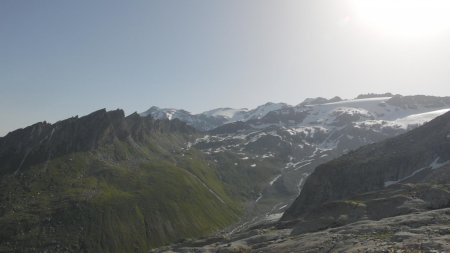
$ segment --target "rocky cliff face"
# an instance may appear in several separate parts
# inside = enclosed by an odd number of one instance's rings
[[[394,138],[375,144],[371,144],[318,167],[307,180],[301,194],[283,216],[282,221],[302,218],[316,211],[329,202],[352,198],[368,192],[378,191],[401,184],[412,183],[446,184],[450,180],[448,171],[450,156],[450,140],[447,136],[450,132],[450,113],[447,113],[418,128]]]
[[[145,140],[145,135],[155,132],[171,132],[175,131],[186,134],[192,133],[196,130],[177,120],[171,122],[167,121],[156,121],[151,118],[142,118],[135,114],[125,117],[123,110],[109,111],[103,109],[80,118],[76,117],[64,120],[56,123],[52,125],[45,122],[38,123],[23,129],[17,130],[0,139],[0,175],[8,174],[12,172],[16,174],[30,166],[42,162],[71,153],[88,151],[93,150],[103,145],[107,145],[112,144],[116,141],[125,141],[130,138],[137,142],[141,142]]]

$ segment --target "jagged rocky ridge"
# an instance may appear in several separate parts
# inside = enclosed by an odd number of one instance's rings
[[[237,173],[242,174],[239,167],[232,171],[225,171],[194,148],[186,149],[187,143],[199,137],[195,129],[178,120],[158,120],[133,114],[126,117],[121,110],[111,111],[101,110],[83,117],[74,117],[54,124],[40,123],[10,133],[0,139],[0,252],[142,252],[150,248],[188,237],[194,237],[214,232],[237,220],[242,210],[241,200],[246,198],[246,192],[259,188],[258,181],[268,181],[271,175],[270,169],[257,171],[241,177],[241,181],[236,183],[232,180]],[[232,161],[236,158],[231,154],[226,158]],[[247,185],[245,189],[238,186]]]
[[[139,142],[143,141],[147,134],[158,132],[169,132],[174,131],[186,134],[191,134],[196,131],[180,121],[156,121],[149,118],[144,119],[135,114],[125,117],[123,110],[107,111],[103,109],[81,118],[75,117],[58,122],[53,125],[45,122],[41,122],[28,127],[24,129],[20,129],[12,132],[0,139],[0,175],[12,173],[16,174],[20,173],[22,169],[48,160],[53,158],[62,156],[70,153],[83,152],[94,150],[103,145],[112,144],[116,141],[122,141],[133,140]]]

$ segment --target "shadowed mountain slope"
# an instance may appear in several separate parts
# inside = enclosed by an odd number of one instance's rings
[[[329,202],[356,197],[360,194],[392,188],[401,184],[409,183],[440,184],[446,185],[450,180],[449,166],[450,154],[450,113],[446,113],[424,125],[399,136],[377,143],[365,146],[357,150],[318,167],[307,180],[301,194],[283,216],[282,221],[297,219],[308,215]]]

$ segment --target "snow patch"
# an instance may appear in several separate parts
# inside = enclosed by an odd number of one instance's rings
[[[287,204],[282,206],[277,210],[280,210],[287,207],[288,205]]]
[[[274,157],[275,156],[271,153],[267,153],[269,154],[264,154],[262,157],[263,159],[266,158]]]
[[[256,204],[262,197],[263,196],[262,193],[259,193],[259,195],[257,199],[255,200]]]
[[[409,115],[405,117],[400,117],[390,120],[380,120],[382,119],[374,120],[367,120],[353,123],[356,128],[370,128],[374,130],[382,130],[386,128],[403,129],[408,129],[411,127],[418,126],[430,121],[439,116],[449,111],[448,107],[447,109],[443,109],[420,113]]]
[[[203,115],[213,117],[223,117],[229,120],[242,120],[244,116],[243,114],[248,111],[247,109],[243,108],[243,109],[223,108],[217,108],[219,109],[215,109],[208,111],[202,113]]]
[[[443,109],[434,111],[411,115],[394,121],[394,123],[401,126],[406,129],[409,127],[407,126],[421,125],[449,111],[450,111],[450,109]]]
[[[432,170],[438,169],[448,164],[450,161],[446,161],[441,163],[439,163],[440,157],[439,157],[435,159],[430,166]]]
[[[344,114],[353,116],[356,115],[360,115],[366,117],[372,117],[371,113],[369,113],[369,111],[365,109],[349,107],[338,107],[330,112],[330,115],[340,115]]]
[[[272,185],[281,177],[281,173],[280,175],[276,176],[276,177],[268,183],[271,185]]]
[[[268,221],[274,221],[278,220],[282,217],[283,213],[283,212],[281,213],[269,214],[265,216],[265,220]]]
[[[14,175],[17,175],[18,173],[21,169],[26,159],[31,152],[32,151],[31,149],[27,151],[20,163],[17,169],[15,170]]]
[[[315,134],[320,133],[327,133],[328,131],[328,129],[322,126],[316,126],[312,127],[308,126],[304,126],[302,127],[294,128],[290,129],[289,133],[292,135],[298,134],[302,134],[308,137],[314,138]]]
[[[382,102],[386,101],[392,97],[376,97],[374,98],[356,99],[344,100],[336,102],[328,103],[322,105],[354,105],[370,102]]]
[[[245,108],[241,109],[225,108],[221,108],[215,109],[201,113],[203,115],[213,117],[222,117],[228,120],[228,123],[239,121],[247,121],[253,119],[260,119],[268,114],[268,113],[288,107],[288,105],[283,103],[271,103],[269,102],[256,108],[252,110],[249,110]]]
[[[411,174],[410,175],[405,177],[398,180],[392,181],[387,181],[384,183],[384,187],[387,187],[392,185],[395,184],[399,183],[408,179],[414,176],[418,173],[423,171],[424,170],[429,168],[429,166],[428,166],[421,168],[415,171]]]
[[[305,180],[309,175],[309,173],[303,173],[302,176],[299,181],[297,185],[298,196],[300,195],[302,190],[303,184]]]
[[[295,167],[295,171],[296,171],[303,167],[307,166],[311,164],[311,162],[308,162],[304,164],[296,168]],[[294,168],[296,165],[298,164],[294,164]]]
[[[283,103],[270,103],[270,102],[263,105],[259,106],[255,109],[250,112],[250,115],[247,116],[247,120],[252,119],[260,119],[265,116],[270,112],[278,110],[289,106]]]
[[[51,140],[55,131],[55,128],[53,128],[49,137],[48,140],[49,142]]]

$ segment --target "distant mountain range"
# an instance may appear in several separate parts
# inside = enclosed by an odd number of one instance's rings
[[[416,96],[401,96],[387,93],[361,95],[356,99],[344,100],[338,97],[308,99],[294,106],[281,103],[268,103],[251,110],[243,109],[221,108],[194,115],[184,110],[152,108],[143,113],[126,116],[122,110],[110,111],[100,110],[84,117],[75,117],[52,124],[42,122],[10,133],[0,139],[0,252],[29,252],[36,251],[63,252],[143,252],[153,247],[171,243],[181,239],[208,235],[220,230],[229,238],[255,232],[254,228],[269,226],[282,217],[279,227],[294,228],[293,236],[359,220],[363,217],[379,217],[368,209],[360,208],[353,216],[340,218],[345,213],[323,211],[337,201],[344,212],[350,207],[344,203],[362,203],[367,206],[380,195],[363,195],[369,191],[380,191],[394,196],[391,190],[401,185],[400,193],[408,190],[403,183],[425,184],[424,188],[413,188],[420,192],[434,192],[432,185],[441,179],[447,180],[447,174],[441,168],[447,168],[448,114],[431,121],[450,110],[450,97]],[[446,193],[438,191],[438,196],[430,194],[432,200],[420,198],[426,205],[412,205],[406,209],[388,201],[395,210],[386,209],[386,215],[408,213],[428,205],[441,207],[445,206]],[[326,216],[334,218],[316,222]]]
[[[239,121],[245,121],[262,118],[270,112],[288,107],[288,105],[283,103],[267,103],[252,110],[244,109],[222,108],[218,108],[198,114],[191,114],[190,112],[180,109],[160,108],[153,106],[148,110],[140,114],[142,116],[150,116],[156,119],[178,119],[192,126],[201,131],[207,131],[228,123]]]
[[[387,138],[395,136],[417,127],[450,110],[450,97],[416,96],[407,96],[387,94],[363,94],[356,99],[344,100],[338,97],[330,99],[321,98],[309,99],[295,106],[279,104],[280,110],[270,104],[262,105],[251,112],[264,111],[266,115],[233,122],[229,117],[229,123],[224,123],[216,128],[208,131],[190,145],[213,157],[226,153],[236,154],[241,160],[238,164],[244,162],[249,163],[257,168],[267,164],[277,169],[278,173],[267,183],[263,191],[254,193],[253,197],[255,202],[247,215],[248,219],[243,219],[242,223],[238,230],[272,219],[279,218],[289,205],[301,191],[306,179],[318,165],[327,162],[361,146],[381,141]]]
[[[284,103],[267,103],[251,110],[246,109],[220,108],[215,109],[198,114],[192,114],[184,109],[162,108],[154,106],[139,115],[144,116],[150,116],[156,119],[178,119],[192,126],[200,131],[208,131],[224,125],[236,122],[246,122],[265,121],[264,118],[273,112],[280,113],[282,110],[285,115],[289,110],[301,111],[305,111],[317,105],[331,105],[338,102],[344,107],[357,108],[359,103],[363,104],[367,101],[375,101],[386,102],[386,105],[391,106],[385,110],[379,110],[380,108],[367,108],[369,113],[373,113],[372,118],[379,120],[388,120],[401,119],[401,117],[414,113],[414,111],[407,111],[412,110],[427,112],[434,108],[446,108],[449,104],[449,99],[445,97],[420,96],[409,96],[393,95],[389,93],[383,94],[371,94],[359,95],[356,99],[344,100],[339,97],[328,99],[320,97],[316,98],[308,98],[296,106],[292,106]],[[401,124],[407,124],[410,122],[398,122]],[[394,112],[389,109],[397,110]],[[379,102],[374,105],[378,106]],[[373,112],[369,109],[374,109]]]

